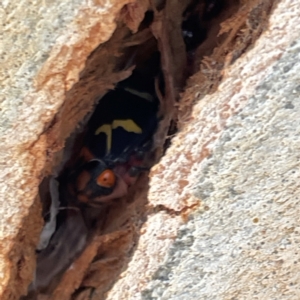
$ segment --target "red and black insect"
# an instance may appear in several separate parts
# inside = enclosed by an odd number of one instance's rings
[[[102,204],[121,197],[127,193],[128,187],[134,184],[140,172],[149,168],[143,164],[146,152],[151,149],[153,135],[156,130],[158,123],[157,113],[158,109],[158,100],[154,91],[154,77],[150,78],[146,78],[137,72],[133,74],[130,78],[119,83],[115,89],[109,92],[102,98],[90,120],[88,123],[83,146],[77,162],[64,181],[68,185],[68,189],[74,199],[92,205]]]

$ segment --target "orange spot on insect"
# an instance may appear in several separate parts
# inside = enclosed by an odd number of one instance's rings
[[[91,178],[91,176],[87,171],[84,171],[78,176],[77,181],[77,190],[79,191],[83,191]]]
[[[104,187],[108,188],[112,188],[115,185],[116,179],[115,175],[113,171],[109,169],[107,169],[101,173],[97,178],[96,181],[98,185]]]

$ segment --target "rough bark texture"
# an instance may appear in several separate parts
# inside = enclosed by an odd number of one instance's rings
[[[46,164],[53,159],[51,155],[63,147],[66,138],[91,107],[91,101],[81,113],[77,113],[64,127],[60,135],[56,134],[55,138],[51,138],[51,133],[45,131],[51,129],[54,117],[61,107],[67,92],[78,79],[79,73],[83,68],[87,57],[99,44],[108,40],[116,27],[115,21],[122,7],[130,1],[88,1],[83,5],[81,1],[50,1],[33,3],[29,1],[15,2],[2,2],[1,15],[2,20],[1,39],[1,112],[0,138],[1,144],[1,204],[0,208],[1,222],[0,239],[1,237],[0,293],[2,299],[18,299],[20,295],[26,293],[27,287],[33,276],[34,266],[34,249],[37,242],[42,223],[39,204],[37,199],[39,183],[45,174]]]
[[[107,295],[107,299],[299,299],[299,221],[299,159],[300,71],[300,10],[298,0],[281,0],[272,12],[269,22],[261,22],[264,26],[256,32],[255,22],[257,10],[267,11],[268,1],[243,1],[238,15],[223,25],[222,30],[229,33],[222,46],[211,54],[212,59],[204,60],[200,72],[194,75],[182,97],[179,109],[180,131],[160,163],[151,170],[148,217],[141,227],[141,234],[134,252],[126,248],[129,242],[138,241],[129,234],[134,228],[116,232],[101,239],[95,236],[95,241],[68,271],[76,275],[66,274],[53,299],[68,299],[76,287],[110,286],[112,278],[106,278],[111,266],[118,267],[119,261],[116,257],[121,253],[131,256],[127,266]],[[132,0],[89,1],[83,5],[73,1],[32,3],[28,1],[12,4],[3,1],[0,13],[3,20],[1,55],[1,115],[0,138],[1,143],[0,230],[0,299],[19,299],[32,279],[34,267],[34,251],[42,224],[38,194],[39,183],[57,158],[56,153],[63,148],[65,139],[93,106],[93,100],[85,100],[79,110],[70,99],[75,94],[77,82],[87,57],[97,46],[110,38],[116,27],[116,19],[122,17],[131,29],[137,28],[121,8]],[[108,239],[107,260],[101,262],[103,272],[83,278],[88,264],[96,254],[104,239]],[[105,287],[93,293],[87,288],[76,293],[76,299],[102,299]],[[240,47],[238,37],[250,27],[253,40],[241,41],[253,48],[241,56],[247,48]],[[218,66],[221,55],[229,66],[218,74],[211,66]],[[123,76],[117,75],[93,93],[104,93],[106,88]],[[239,50],[227,52],[233,39],[238,42],[233,46]],[[265,31],[253,45],[260,31]],[[145,0],[137,8],[143,10]],[[67,123],[60,122],[67,115]],[[119,218],[120,225],[126,219]],[[248,28],[241,27],[246,21]],[[236,24],[231,31],[230,24]]]

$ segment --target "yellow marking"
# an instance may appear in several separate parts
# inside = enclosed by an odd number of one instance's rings
[[[104,124],[98,128],[95,133],[95,135],[97,135],[103,132],[105,134],[106,134],[107,139],[106,144],[106,154],[110,152],[111,148],[112,140],[112,128],[111,124]]]
[[[95,135],[102,133],[106,134],[107,138],[106,150],[106,154],[110,153],[112,142],[112,130],[121,127],[128,132],[133,132],[138,134],[142,134],[142,130],[134,121],[130,119],[125,119],[127,120],[115,120],[110,124],[104,124],[102,125],[96,130]]]
[[[132,120],[130,119],[126,119],[128,120],[114,120],[112,124],[112,128],[115,129],[119,127],[121,127],[125,130],[129,132],[133,132],[138,134],[142,133],[142,129]]]

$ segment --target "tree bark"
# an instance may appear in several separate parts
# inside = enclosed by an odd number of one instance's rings
[[[297,0],[280,0],[276,4],[266,1],[241,1],[236,12],[219,27],[210,29],[224,33],[216,46],[211,39],[209,48],[214,50],[208,54],[204,46],[196,51],[201,69],[190,78],[179,103],[179,130],[163,158],[151,169],[147,207],[144,220],[140,222],[138,213],[147,198],[145,187],[136,197],[137,205],[110,227],[104,237],[96,236],[93,242],[67,272],[51,299],[87,299],[121,299],[277,299],[298,299],[299,224],[299,162],[300,144],[299,125],[300,105],[298,100],[300,93],[300,8]],[[124,12],[124,4],[131,17],[137,6],[139,13],[146,11],[145,1],[121,0],[80,2],[68,1],[49,1],[33,4],[27,1],[3,3],[0,11],[3,21],[0,89],[1,113],[0,138],[1,142],[0,229],[0,299],[17,299],[26,294],[28,285],[32,281],[35,267],[35,250],[42,227],[41,208],[38,189],[43,178],[57,170],[66,140],[93,107],[96,95],[102,94],[115,83],[129,74],[116,73],[105,65],[97,67],[101,82],[89,86],[92,76],[83,72],[87,57],[92,53],[88,62],[92,65],[93,54],[101,52],[102,58],[109,54],[107,43],[113,40],[121,41],[127,33],[126,29],[115,31],[121,19],[133,30],[138,26]],[[132,214],[141,225],[138,231],[134,226],[122,227]],[[106,259],[92,263],[101,248],[107,255]],[[107,58],[107,65],[114,66],[113,54]],[[117,281],[115,268],[123,272]]]

